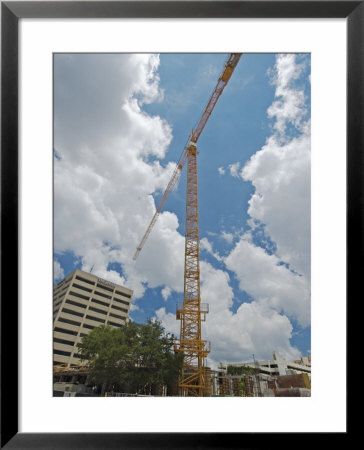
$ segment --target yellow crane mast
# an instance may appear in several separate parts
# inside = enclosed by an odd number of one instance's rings
[[[158,207],[132,259],[136,259],[153,227],[168,196],[178,181],[182,169],[187,161],[186,227],[185,234],[184,292],[183,303],[181,307],[177,306],[176,317],[181,321],[180,338],[175,345],[175,352],[182,352],[184,356],[184,363],[179,385],[182,396],[203,396],[206,388],[205,377],[205,359],[209,352],[209,344],[201,338],[201,323],[206,320],[206,315],[208,311],[208,304],[201,304],[200,291],[199,243],[198,191],[197,162],[197,149],[196,144],[219,98],[227,84],[242,54],[238,53],[231,53],[228,58],[208,103],[196,127],[191,133],[188,143],[179,162],[174,171]]]

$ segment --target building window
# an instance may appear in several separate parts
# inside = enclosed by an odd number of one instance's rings
[[[58,355],[69,356],[72,354],[69,352],[58,350],[54,349],[56,350],[53,350],[53,353]]]
[[[120,319],[125,320],[125,317],[115,314],[111,313],[108,314],[112,317],[114,317]]]
[[[87,315],[86,314],[86,318],[90,320],[92,320],[103,323],[106,321],[103,319],[98,318],[93,316]]]
[[[74,344],[75,343],[64,339],[54,338],[53,339],[54,342],[62,344],[67,345],[73,346]]]
[[[74,296],[85,300],[89,300],[89,298],[91,297],[87,296],[73,292],[74,291],[70,291],[69,294],[69,295],[73,295]]]
[[[73,287],[75,287],[82,290],[89,292],[92,292],[92,289],[84,287],[78,284],[74,283],[73,282]]]
[[[129,303],[131,303],[120,299],[118,299],[114,297],[113,300],[113,301],[124,304],[124,305],[129,306]]]
[[[116,309],[123,312],[127,313],[128,311],[127,309],[123,308],[113,305],[112,304],[112,308]]]
[[[80,303],[69,299],[67,299],[65,303],[70,304],[74,306],[80,307],[82,308],[86,308],[86,305]]]
[[[83,324],[83,328],[86,328],[91,330],[95,328],[96,327],[91,325],[85,324]]]
[[[58,321],[61,322],[77,326],[80,326],[81,324],[82,323],[78,322],[68,319],[61,317],[60,318],[59,316]]]
[[[56,309],[58,306],[59,308],[59,306],[62,302],[63,301],[59,301],[55,304],[54,308]]]
[[[84,313],[77,312],[66,308],[62,308],[62,312],[66,313],[80,317],[83,317],[84,315]]]
[[[55,327],[54,330],[55,331],[62,333],[63,333],[76,336],[77,334],[77,332],[61,328],[57,327]]]
[[[109,304],[105,302],[95,299],[90,300],[93,302],[91,303],[96,303],[104,306],[109,307]]]
[[[111,299],[111,296],[100,292],[99,291],[95,291],[94,294],[97,295],[104,297],[104,298]]]
[[[129,295],[120,291],[117,291],[116,289],[115,293],[128,298],[131,298],[131,295]]]
[[[91,306],[90,305],[89,310],[105,315],[107,314],[107,311],[102,310]]]
[[[113,288],[108,287],[100,284],[98,282],[97,287],[105,290],[111,292],[113,292]]]
[[[110,321],[108,321],[108,324],[115,327],[122,327],[122,324],[117,323]]]
[[[82,277],[78,275],[76,275],[75,279],[79,280],[92,285],[95,285],[95,282]]]

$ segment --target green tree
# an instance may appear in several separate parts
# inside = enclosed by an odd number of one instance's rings
[[[254,373],[254,369],[250,367],[246,366],[234,366],[228,365],[227,368],[227,374],[230,375],[253,375]]]
[[[173,352],[174,337],[166,333],[160,322],[149,319],[146,324],[138,324],[131,321],[121,328],[115,328],[108,326],[101,326],[93,329],[78,345],[79,353],[83,361],[88,360],[89,376],[92,381],[102,386],[102,393],[114,386],[126,392],[139,393],[150,393],[153,386],[166,385],[170,388],[176,383],[183,363],[183,355]]]

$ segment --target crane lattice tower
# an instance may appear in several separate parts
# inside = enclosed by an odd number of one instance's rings
[[[206,315],[208,311],[208,304],[201,304],[200,291],[199,231],[198,191],[197,160],[197,149],[196,144],[223,90],[227,84],[242,54],[238,53],[232,53],[228,57],[221,75],[206,107],[196,127],[192,132],[188,143],[179,162],[174,171],[156,211],[132,259],[136,259],[153,227],[169,194],[175,186],[182,170],[187,160],[186,224],[185,239],[184,286],[183,306],[177,306],[176,318],[181,321],[180,332],[180,338],[174,345],[175,352],[182,352],[184,356],[184,363],[179,385],[182,396],[202,396],[206,393],[205,366],[205,359],[210,350],[210,344],[202,339],[201,330],[201,323],[206,320]]]

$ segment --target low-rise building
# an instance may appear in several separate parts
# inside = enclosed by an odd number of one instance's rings
[[[226,370],[227,366],[244,367],[248,367],[256,370],[256,372],[267,375],[273,376],[292,375],[302,373],[307,373],[310,379],[311,373],[311,361],[310,357],[304,357],[300,360],[295,360],[294,362],[288,361],[277,353],[278,352],[273,352],[273,360],[254,361],[242,363],[231,363],[219,365],[221,369]]]

